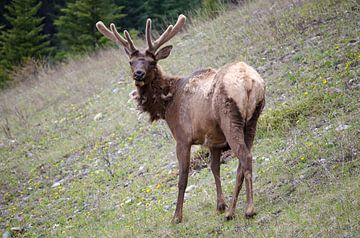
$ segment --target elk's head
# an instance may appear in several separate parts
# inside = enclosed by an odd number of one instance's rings
[[[156,41],[152,41],[151,30],[151,19],[147,19],[145,38],[146,36],[147,48],[144,50],[140,50],[135,47],[129,33],[125,29],[124,34],[125,38],[120,35],[117,30],[115,25],[111,24],[109,30],[100,20],[96,25],[97,29],[106,37],[124,48],[125,51],[129,58],[129,63],[131,67],[133,78],[137,87],[141,87],[149,83],[154,79],[157,68],[157,62],[168,57],[172,49],[171,45],[158,49],[164,44],[177,34],[185,23],[186,19],[185,15],[180,15],[175,25],[170,25]]]

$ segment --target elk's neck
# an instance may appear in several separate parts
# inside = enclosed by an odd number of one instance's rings
[[[152,81],[148,84],[137,88],[137,94],[136,100],[138,104],[138,109],[143,112],[148,112],[150,116],[150,122],[155,121],[161,119],[165,119],[165,115],[167,107],[172,100],[175,92],[176,83],[179,79],[179,77],[171,76],[164,75],[160,68],[158,66],[154,73],[154,77]]]

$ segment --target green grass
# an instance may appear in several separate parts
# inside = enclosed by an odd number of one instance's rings
[[[241,192],[235,219],[228,222],[215,211],[216,199],[214,180],[208,168],[192,172],[188,185],[195,185],[186,198],[183,224],[175,225],[169,223],[174,212],[177,193],[175,142],[163,121],[150,125],[145,114],[138,115],[133,102],[129,101],[128,94],[132,89],[127,60],[121,50],[109,49],[41,72],[38,77],[0,93],[0,214],[0,233],[8,232],[15,237],[249,237],[358,237],[360,233],[360,187],[359,136],[360,61],[358,15],[359,4],[354,0],[291,1],[287,0],[269,1],[260,0],[247,3],[244,7],[225,11],[213,20],[194,19],[186,31],[173,40],[174,48],[171,57],[160,64],[167,72],[186,75],[201,67],[218,67],[233,61],[245,61],[256,68],[267,82],[267,105],[259,123],[254,149],[254,176],[255,204],[258,214],[253,220],[244,219],[245,194]],[[222,178],[226,200],[230,202],[238,159],[233,158],[221,167]],[[100,112],[103,116],[98,120],[93,119]]]

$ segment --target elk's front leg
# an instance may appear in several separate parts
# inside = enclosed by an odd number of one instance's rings
[[[181,222],[182,220],[182,212],[183,208],[184,196],[187,185],[189,169],[190,161],[190,151],[191,145],[189,145],[182,143],[177,143],[176,147],[176,151],[179,165],[179,175],[178,192],[178,196],[176,208],[174,216],[172,222],[176,224]]]

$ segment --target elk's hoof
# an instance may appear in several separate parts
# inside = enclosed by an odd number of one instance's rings
[[[226,203],[222,202],[224,203],[218,203],[217,206],[217,211],[221,213],[222,213],[226,210],[227,206]]]
[[[245,213],[245,218],[249,219],[253,218],[256,214],[256,212],[251,213],[247,214],[249,213]]]
[[[178,217],[173,217],[172,222],[174,224],[178,224],[182,222],[182,218]]]
[[[232,220],[236,217],[235,216],[234,212],[227,212],[225,216],[226,221]]]
[[[255,208],[252,206],[251,206],[246,210],[245,215],[245,217],[248,219],[252,218],[256,215]]]

